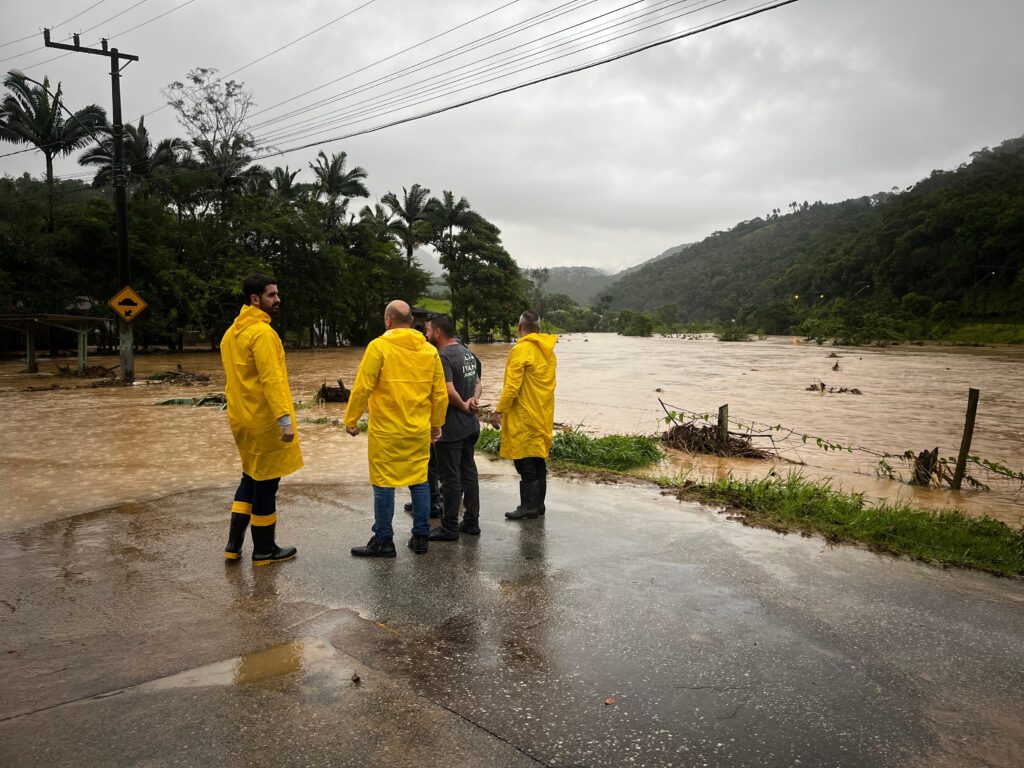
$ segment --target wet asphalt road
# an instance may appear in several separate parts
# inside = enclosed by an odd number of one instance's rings
[[[401,540],[396,561],[355,561],[347,549],[369,538],[369,486],[282,484],[278,541],[300,547],[297,560],[264,569],[221,561],[231,489],[213,489],[83,515],[0,535],[0,766],[454,766],[1021,766],[1024,757],[1024,583],[895,560],[851,548],[829,549],[820,541],[744,528],[708,509],[660,495],[653,487],[551,479],[547,519],[523,523],[504,522],[502,511],[514,506],[514,479],[501,467],[484,479],[483,537],[432,545],[428,556],[415,557]]]

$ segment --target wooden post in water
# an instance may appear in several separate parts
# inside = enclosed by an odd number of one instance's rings
[[[966,464],[972,440],[980,391],[970,387],[968,404],[965,421],[964,431],[951,488],[955,490],[960,490],[966,468]]]
[[[28,373],[38,373],[38,366],[36,356],[36,338],[35,340],[36,323],[33,321],[26,323],[26,361]]]
[[[728,440],[728,414],[729,408],[728,403],[724,405],[720,406],[718,413],[718,435],[720,443],[724,446]]]

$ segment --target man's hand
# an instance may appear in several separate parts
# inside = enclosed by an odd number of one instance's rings
[[[497,429],[501,429],[502,417],[501,413],[493,412],[490,417],[490,422],[491,426]]]
[[[479,398],[474,396],[470,398],[467,402],[468,410],[469,413],[478,413],[480,409]]]
[[[346,426],[346,431],[349,435],[353,437],[357,437],[360,433],[358,426]]]
[[[431,443],[435,443],[439,441],[441,437],[442,433],[441,427],[431,428]]]
[[[280,439],[282,442],[289,443],[293,441],[295,437],[294,425],[287,425],[281,426],[281,432]]]

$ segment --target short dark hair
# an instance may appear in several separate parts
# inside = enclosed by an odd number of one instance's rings
[[[275,286],[278,282],[275,278],[261,273],[255,273],[246,278],[242,287],[242,292],[243,304],[251,304],[251,299],[252,295],[262,296],[268,286],[274,284]]]
[[[529,332],[534,333],[540,332],[540,316],[535,312],[531,310],[525,310],[521,315],[519,321],[519,325]]]
[[[455,337],[455,328],[453,320],[448,314],[439,313],[428,317],[427,321],[431,324],[433,328],[438,329],[447,340]]]

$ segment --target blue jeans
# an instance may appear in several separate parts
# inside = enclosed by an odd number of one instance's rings
[[[377,538],[383,540],[392,540],[394,536],[392,525],[394,513],[394,488],[373,486],[374,494],[374,514],[375,520],[372,530]],[[421,536],[428,536],[430,532],[429,520],[430,502],[429,482],[424,482],[409,487],[411,493],[413,509],[413,522],[412,533]]]

